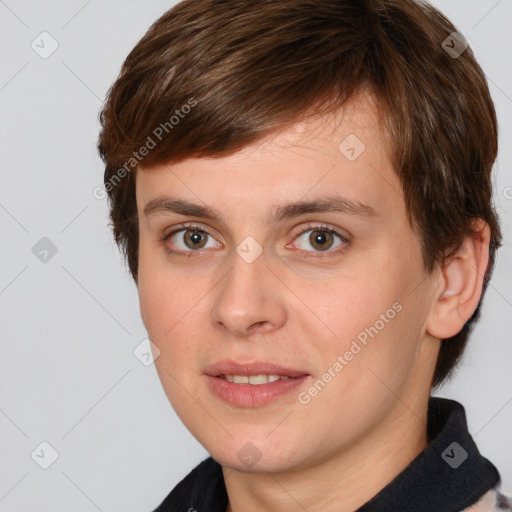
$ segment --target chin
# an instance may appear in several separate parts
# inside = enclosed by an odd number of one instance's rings
[[[275,446],[265,439],[252,441],[233,439],[230,438],[231,442],[226,445],[222,446],[217,443],[210,447],[205,446],[213,459],[223,466],[244,473],[277,473],[295,469],[299,461],[300,453],[290,445],[285,445],[283,440]]]

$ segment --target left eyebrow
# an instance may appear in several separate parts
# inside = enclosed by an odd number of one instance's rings
[[[344,197],[331,195],[321,197],[308,201],[300,201],[275,205],[265,219],[267,223],[276,223],[283,220],[298,217],[305,214],[334,212],[357,216],[369,219],[378,217],[377,213],[371,206]],[[192,203],[183,199],[166,196],[162,196],[151,200],[146,204],[143,211],[145,216],[171,212],[186,216],[191,216],[214,220],[217,219],[223,221],[221,213],[213,208]]]
[[[302,201],[277,205],[272,212],[267,218],[267,222],[278,222],[284,219],[288,219],[311,213],[321,213],[334,212],[357,216],[364,218],[370,218],[378,216],[377,212],[370,206],[363,203],[339,196],[323,196],[310,201]]]

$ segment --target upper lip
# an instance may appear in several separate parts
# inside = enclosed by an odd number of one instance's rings
[[[274,375],[294,377],[298,377],[308,375],[308,373],[304,371],[285,367],[269,362],[262,362],[258,361],[254,362],[239,362],[227,360],[217,362],[206,367],[205,372],[207,375],[217,377],[221,375],[238,375],[251,376],[264,374],[269,375]]]

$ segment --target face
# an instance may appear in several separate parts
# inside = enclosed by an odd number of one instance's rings
[[[433,276],[425,275],[419,241],[408,223],[400,185],[384,149],[376,107],[370,96],[356,99],[339,114],[306,120],[225,158],[191,158],[178,163],[137,169],[136,192],[140,231],[138,286],[141,314],[150,339],[161,351],[154,362],[167,396],[183,423],[219,463],[241,471],[282,471],[311,466],[352,448],[395,414],[409,414],[403,404],[428,395],[436,352],[429,352],[425,325],[434,290]],[[290,377],[271,382],[257,374]],[[250,375],[253,383],[242,383]]]

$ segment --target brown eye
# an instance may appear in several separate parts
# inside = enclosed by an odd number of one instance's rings
[[[296,236],[298,248],[311,253],[325,252],[332,253],[339,251],[330,250],[348,245],[348,240],[337,231],[326,226],[309,226]],[[336,245],[336,238],[338,239],[338,243]],[[302,243],[304,247],[300,247]],[[305,246],[309,244],[309,248]]]
[[[333,234],[329,232],[321,230],[311,230],[311,233],[309,237],[309,241],[313,247],[321,251],[327,250],[333,245],[334,239]]]
[[[203,249],[222,247],[209,233],[201,229],[197,226],[191,226],[189,227],[181,227],[181,229],[177,229],[164,236],[162,240],[166,246],[166,250],[170,253],[178,254],[181,253],[188,256],[195,252],[199,252]]]
[[[206,243],[208,234],[203,231],[193,230],[184,230],[185,232],[183,236],[183,240],[186,246],[191,249],[202,249]]]

